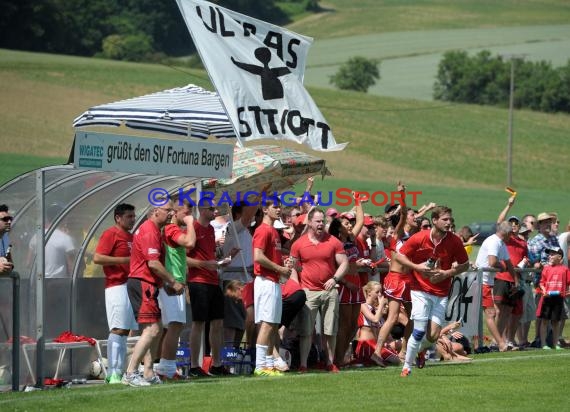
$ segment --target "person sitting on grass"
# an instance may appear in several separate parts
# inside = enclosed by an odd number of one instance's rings
[[[552,348],[546,343],[548,321],[550,321],[552,328],[553,344],[556,350],[560,350],[563,348],[556,343],[556,339],[559,335],[560,320],[562,319],[564,308],[564,297],[570,294],[570,269],[562,264],[563,260],[563,253],[560,247],[553,247],[545,249],[548,255],[548,263],[543,269],[539,285],[542,295],[537,310],[537,314],[538,318],[543,319],[540,329],[540,337],[543,349],[548,350]]]
[[[452,341],[452,339],[461,339],[463,336],[462,332],[455,330],[461,326],[461,322],[457,321],[452,323],[441,329],[440,336],[436,343],[436,348],[437,352],[440,356],[440,360],[460,362],[469,362],[473,359],[466,357],[467,353],[462,343]]]

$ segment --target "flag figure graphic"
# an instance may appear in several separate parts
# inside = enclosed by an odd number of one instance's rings
[[[335,140],[330,126],[302,84],[307,56],[312,39],[282,28],[221,7],[203,0],[177,0],[179,8],[203,62],[236,131],[241,140],[246,141],[269,138],[280,140],[284,139],[307,145],[316,151],[336,151],[344,149],[346,143],[339,144]]]

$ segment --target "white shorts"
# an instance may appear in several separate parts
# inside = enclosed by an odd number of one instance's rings
[[[105,297],[106,311],[109,330],[115,329],[138,330],[138,324],[135,319],[129,298],[126,284],[119,285],[105,288]]]
[[[280,324],[282,313],[282,297],[280,284],[261,276],[256,276],[254,282],[254,303],[255,323],[265,322],[269,323]]]
[[[418,320],[430,320],[440,326],[445,325],[445,313],[448,301],[448,297],[441,297],[430,294],[426,292],[411,290],[411,296],[412,304],[411,319]]]
[[[172,322],[178,322],[184,324],[186,323],[186,298],[185,294],[170,296],[165,292],[163,288],[160,288],[158,298],[159,306],[161,310],[162,322],[165,327]]]

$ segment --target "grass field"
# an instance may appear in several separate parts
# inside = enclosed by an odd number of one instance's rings
[[[570,365],[570,351],[551,352],[537,351],[477,355],[471,364],[456,364],[430,363],[422,370],[414,370],[411,377],[399,378],[400,368],[394,367],[383,370],[378,368],[350,369],[337,374],[313,373],[302,375],[291,373],[279,378],[254,378],[248,377],[216,378],[137,389],[116,385],[77,386],[71,389],[58,389],[27,393],[7,393],[0,396],[0,409],[4,411],[74,410],[95,411],[169,410],[174,409],[210,411],[265,411],[270,410],[297,411],[301,410],[316,411],[400,410],[448,410],[485,411],[506,410],[529,411],[564,411],[567,406],[566,384]]]
[[[490,50],[494,54],[511,53],[526,54],[525,59],[532,61],[547,60],[555,66],[565,65],[570,57],[570,25],[555,25],[551,26],[536,26],[420,31],[377,33],[341,38],[317,40],[312,47],[309,56],[305,78],[305,83],[310,86],[333,88],[329,81],[330,76],[338,70],[339,66],[355,55],[379,60],[381,79],[369,89],[368,93],[377,95],[426,100],[432,100],[433,88],[438,65],[445,51],[459,49],[465,50],[471,53],[476,53],[484,49]]]
[[[343,186],[358,189],[391,188],[399,178],[414,188],[427,192],[421,201],[443,201],[456,208],[459,223],[470,223],[475,220],[494,220],[504,201],[502,189],[506,180],[506,162],[507,110],[499,108],[413,101],[322,89],[311,89],[311,93],[326,117],[331,122],[337,141],[350,141],[350,146],[341,153],[316,154],[325,158],[334,175],[333,179],[327,179],[327,189]],[[0,182],[45,163],[50,165],[67,158],[73,138],[72,120],[90,106],[192,82],[209,87],[204,72],[192,71],[187,73],[156,65],[147,65],[0,50],[0,117],[3,151],[0,155]],[[570,150],[570,115],[552,115],[528,111],[515,111],[513,175],[515,187],[519,190],[520,213],[558,210],[564,223],[569,218],[567,193],[570,189],[566,165]]]
[[[326,74],[314,75],[316,69],[328,70],[355,52],[385,59],[383,79],[375,88],[386,94],[405,95],[410,99],[386,97],[314,87],[308,89],[332,127],[337,141],[351,143],[343,153],[316,154],[325,158],[334,176],[325,181],[325,189],[345,186],[357,189],[391,188],[398,179],[425,193],[421,200],[444,202],[455,207],[459,223],[469,223],[475,220],[494,220],[505,198],[508,110],[500,108],[418,101],[429,98],[431,91],[430,73],[442,52],[449,48],[493,46],[499,48],[520,44],[565,61],[570,33],[570,5],[564,1],[413,1],[331,0],[320,4],[330,10],[293,23],[291,29],[318,37],[311,51],[307,80],[328,87]],[[0,50],[0,123],[2,144],[0,182],[38,166],[57,163],[67,158],[73,138],[72,120],[91,106],[190,83],[212,89],[206,73],[198,70],[45,54]],[[553,115],[517,110],[514,115],[513,184],[519,191],[515,213],[555,210],[561,212],[563,223],[569,219],[567,166],[570,153],[570,115]]]
[[[318,2],[326,11],[298,21],[288,26],[292,30],[320,39],[335,37],[339,38],[364,34],[409,31],[449,29],[480,28],[566,24],[570,21],[570,3],[564,0],[505,0],[500,2],[493,0],[408,0],[404,1],[398,0],[327,0]]]

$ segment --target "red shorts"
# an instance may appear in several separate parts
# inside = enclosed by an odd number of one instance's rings
[[[368,364],[375,365],[376,363],[370,359],[376,348],[376,340],[370,339],[371,340],[359,341],[358,342],[355,353],[357,361],[364,364]],[[381,358],[386,361],[396,358],[398,358],[398,354],[394,352],[388,347],[384,346],[381,350]]]
[[[390,298],[398,300],[404,302],[411,302],[410,287],[412,280],[410,275],[398,273],[399,272],[389,272],[384,281],[384,295]]]
[[[339,296],[339,304],[360,304],[365,302],[363,291],[360,282],[360,275],[346,275],[343,280],[346,282],[349,282],[357,286],[357,290],[350,290],[345,284],[341,284],[338,290]]]
[[[245,308],[248,308],[249,306],[253,306],[254,302],[254,281],[247,283],[243,286],[242,293],[242,301]]]
[[[152,323],[157,323],[161,321],[161,311],[158,302],[158,288],[154,285],[136,278],[129,278],[127,282],[127,288],[128,294],[136,321],[141,324]]]
[[[483,284],[482,287],[482,307],[485,308],[494,308],[493,293],[493,286]]]

